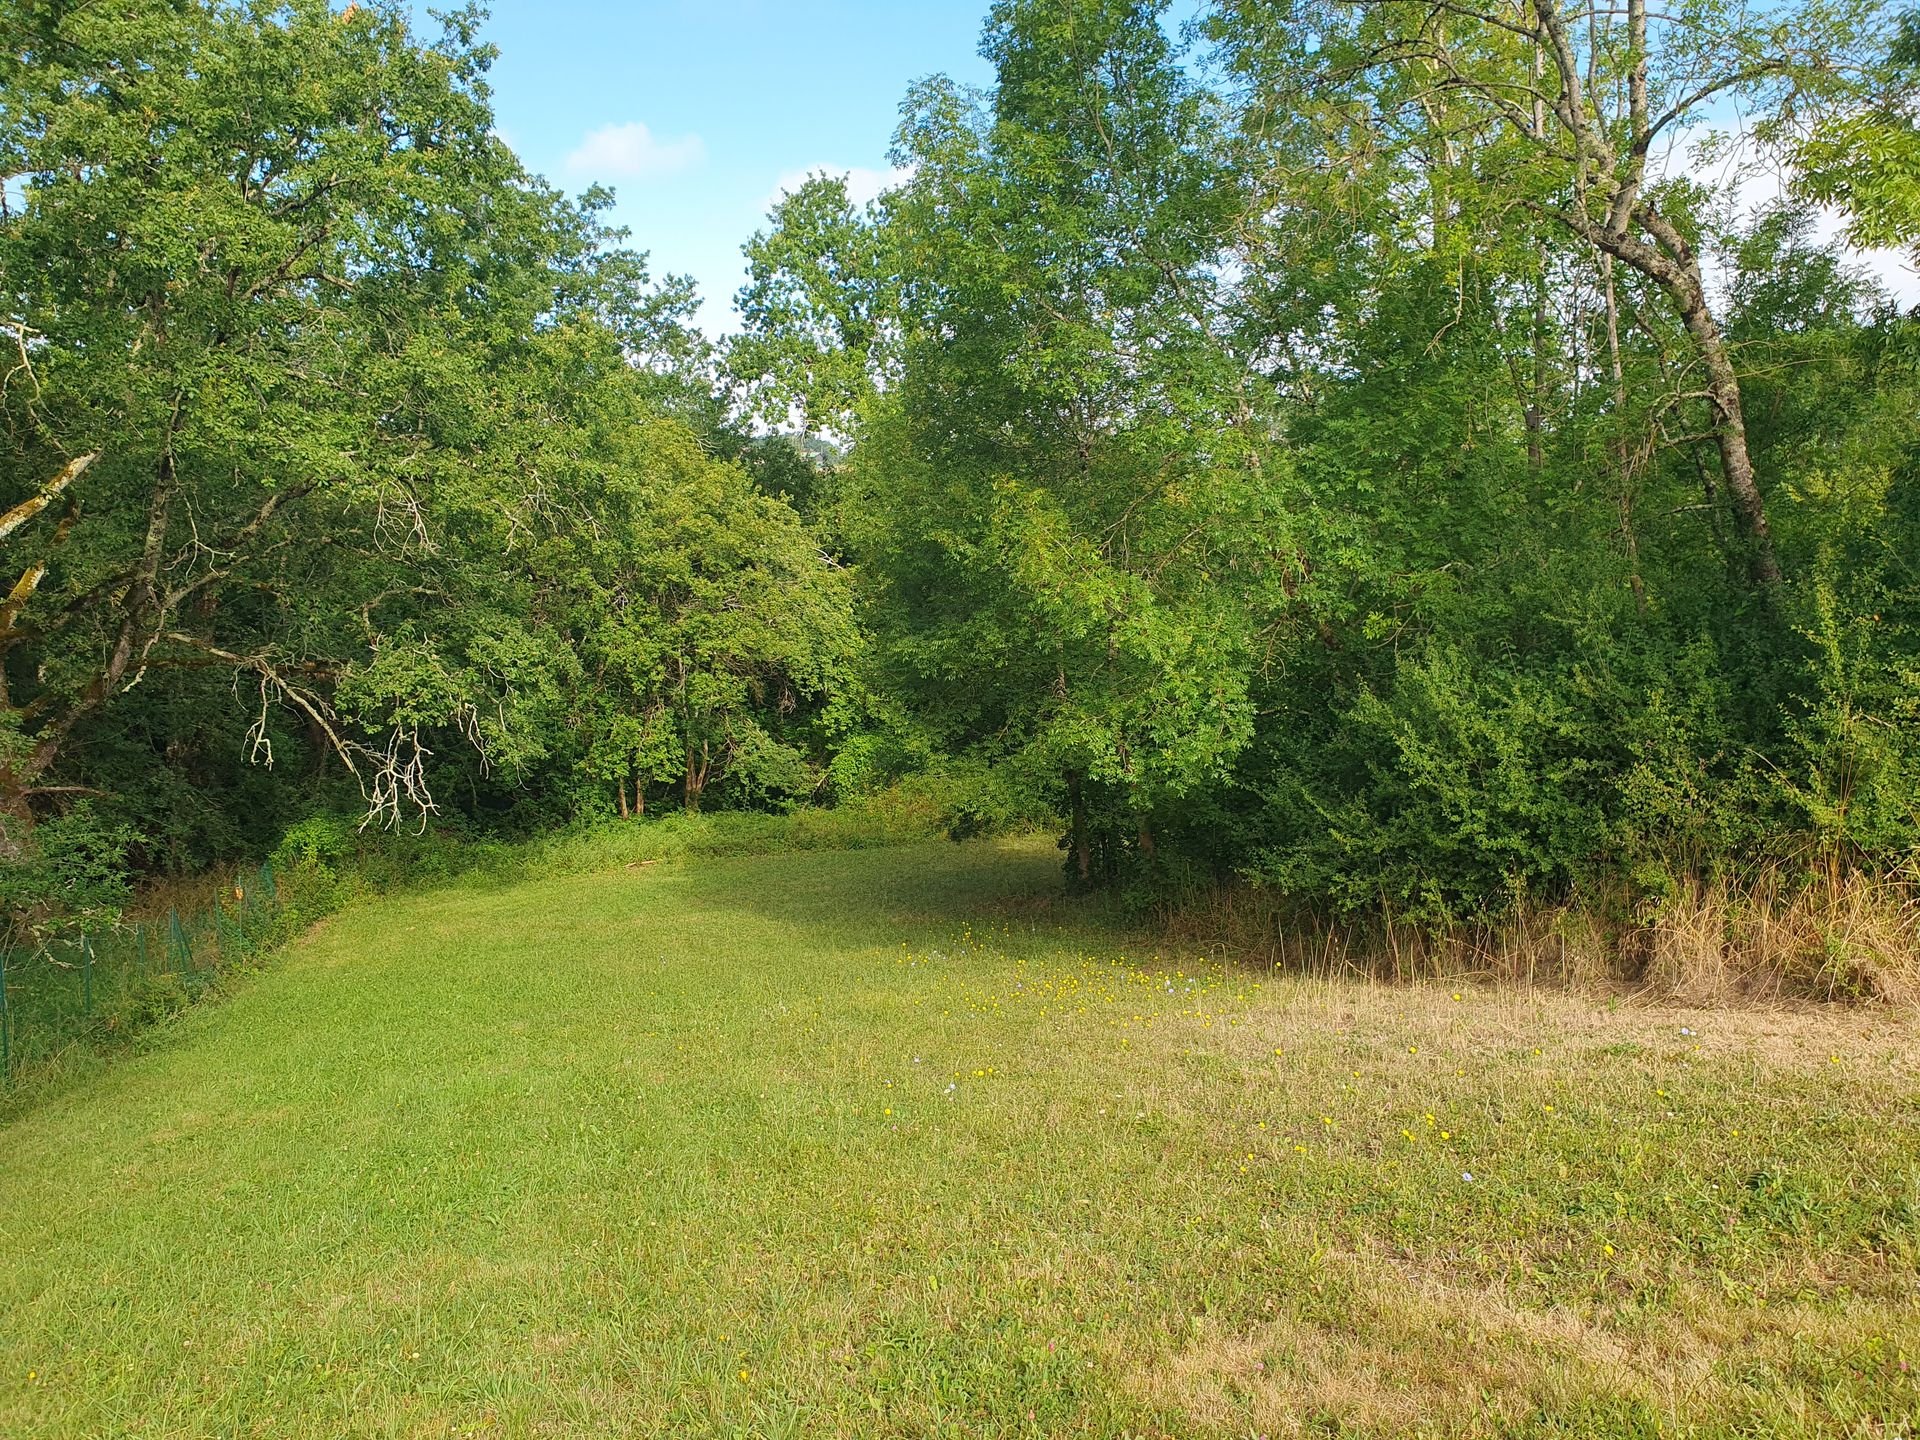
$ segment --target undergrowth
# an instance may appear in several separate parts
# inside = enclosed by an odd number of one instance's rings
[[[1292,972],[1393,981],[1448,980],[1633,992],[1698,1005],[1794,1000],[1920,1004],[1920,886],[1909,876],[1836,871],[1811,875],[1774,864],[1740,880],[1673,879],[1647,893],[1599,886],[1558,902],[1521,901],[1499,917],[1439,924],[1407,922],[1386,906],[1337,919],[1259,887],[1238,884],[1191,894],[1159,911],[1168,938]]]

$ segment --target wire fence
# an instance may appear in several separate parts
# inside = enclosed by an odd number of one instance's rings
[[[99,1043],[130,1035],[197,998],[223,971],[281,939],[284,907],[272,865],[264,863],[254,874],[240,878],[206,909],[125,924],[100,933],[81,932],[45,940],[30,949],[0,950],[0,1084],[75,1043]]]

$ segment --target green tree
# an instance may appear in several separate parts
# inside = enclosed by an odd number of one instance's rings
[[[717,784],[748,804],[804,798],[817,787],[823,766],[818,717],[847,672],[857,648],[847,574],[824,556],[818,543],[787,504],[757,492],[738,468],[707,458],[690,432],[667,421],[631,428],[628,454],[607,477],[595,528],[557,540],[537,568],[565,607],[563,628],[580,655],[580,711],[589,773],[613,784],[622,813],[640,813],[648,787],[678,781],[684,808],[696,811]]]
[[[324,3],[10,4],[0,11],[20,46],[1,61],[0,157],[8,199],[0,224],[0,323],[10,348],[0,469],[10,590],[0,617],[0,815],[17,845],[39,804],[67,788],[60,769],[87,728],[172,672],[224,670],[259,702],[249,748],[270,762],[280,706],[354,771],[377,812],[432,806],[424,765],[434,731],[464,735],[508,766],[534,755],[555,685],[514,577],[496,562],[540,516],[551,437],[525,397],[541,330],[574,320],[601,325],[660,370],[687,358],[684,288],[651,289],[637,258],[613,248],[594,218],[603,195],[575,207],[529,176],[494,134],[475,11],[455,11],[434,44],[416,42],[399,5],[361,6],[337,15]]]
[[[797,421],[803,432],[850,434],[858,412],[896,365],[898,289],[880,203],[857,208],[848,197],[846,176],[812,174],[796,189],[782,196],[768,214],[770,229],[757,233],[744,247],[750,279],[737,296],[743,331],[729,344],[726,363],[753,414],[767,424],[784,428]]]
[[[1254,378],[1222,339],[1220,250],[1238,200],[1215,141],[1220,114],[1186,69],[1155,5],[1124,0],[1034,0],[995,6],[982,47],[999,74],[990,109],[944,81],[920,86],[906,108],[896,161],[914,176],[889,202],[889,243],[904,269],[901,375],[870,407],[852,472],[848,522],[891,685],[912,694],[943,744],[1009,765],[1062,800],[1074,816],[1070,863],[1076,883],[1092,883],[1128,853],[1151,853],[1156,812],[1221,775],[1251,728],[1248,674],[1274,535],[1250,552],[1241,542],[1272,520]]]
[[[1867,68],[1857,104],[1819,117],[1801,131],[1794,155],[1799,193],[1817,202],[1840,207],[1848,217],[1848,235],[1855,245],[1920,250],[1920,115],[1915,88],[1920,85],[1920,17],[1910,11],[1899,16],[1886,41],[1884,63]]]
[[[1634,272],[1680,323],[1697,360],[1724,491],[1754,582],[1771,589],[1782,574],[1749,443],[1737,368],[1702,269],[1700,236],[1686,213],[1685,188],[1662,184],[1650,168],[1660,150],[1733,107],[1753,117],[1756,137],[1771,137],[1783,123],[1843,106],[1858,90],[1855,60],[1871,33],[1872,2],[1753,8],[1738,0],[1671,15],[1634,0],[1615,12],[1537,0],[1513,7],[1406,0],[1221,0],[1211,24],[1244,84],[1270,93],[1257,110],[1272,115],[1284,100],[1332,84],[1348,99],[1337,135],[1362,142],[1353,164],[1365,165],[1373,153],[1417,153],[1430,242],[1439,248],[1530,215],[1592,247],[1597,254]]]

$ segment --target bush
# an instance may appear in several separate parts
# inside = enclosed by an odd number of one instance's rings
[[[360,848],[360,835],[357,825],[341,816],[321,813],[299,821],[287,830],[272,853],[272,863],[283,869],[306,867],[321,871],[329,871]]]
[[[66,815],[44,820],[27,836],[21,853],[0,869],[0,912],[6,917],[0,944],[15,946],[68,928],[107,928],[116,921],[130,894],[125,857],[138,838],[130,827],[101,820],[84,800]]]

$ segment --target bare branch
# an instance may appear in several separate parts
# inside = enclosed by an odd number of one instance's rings
[[[242,655],[222,648],[199,637],[184,632],[170,631],[162,637],[170,642],[194,649],[242,670],[252,671],[262,677],[263,685],[270,683],[280,698],[305,714],[325,735],[331,748],[354,775],[361,776],[354,756],[367,754],[365,748],[341,735],[335,726],[335,716],[330,704],[316,693],[293,682],[280,667],[261,655]]]
[[[208,585],[230,576],[239,563],[239,556],[244,546],[261,532],[281,507],[296,503],[317,488],[317,482],[309,482],[286,489],[273,491],[246,523],[229,538],[225,544],[216,548],[196,543],[198,548],[212,554],[224,554],[235,558],[225,566],[215,566],[167,593],[162,609],[169,611],[177,608],[180,603]]]
[[[100,456],[96,450],[74,458],[34,496],[15,506],[0,517],[0,540],[4,540],[45,510]]]

